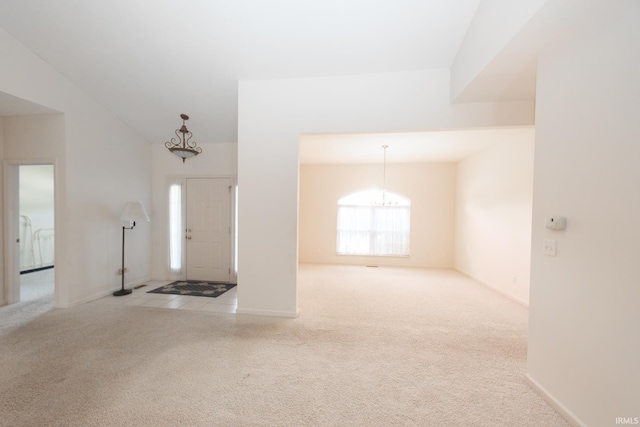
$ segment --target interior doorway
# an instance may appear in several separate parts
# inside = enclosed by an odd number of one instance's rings
[[[19,217],[19,253],[20,285],[19,300],[24,301],[45,298],[53,300],[54,292],[54,276],[53,272],[55,253],[55,209],[54,186],[54,167],[50,163],[40,165],[19,165],[18,169]]]
[[[55,213],[55,161],[50,160],[30,161],[19,161],[5,160],[4,165],[3,183],[4,203],[3,209],[4,221],[3,225],[4,239],[4,286],[2,286],[2,300],[0,304],[12,304],[21,302],[21,271],[37,272],[39,277],[36,282],[47,283],[46,287],[40,287],[35,294],[44,293],[55,302],[59,291],[56,286],[53,260],[55,244],[55,219],[52,213],[43,214],[48,220],[40,218],[42,212],[50,210],[52,205]],[[39,170],[41,177],[27,186],[21,194],[21,181],[29,182],[25,175],[37,169],[29,169],[28,166],[47,166]],[[33,197],[40,200],[25,211],[21,211],[21,199],[29,204],[29,199]]]

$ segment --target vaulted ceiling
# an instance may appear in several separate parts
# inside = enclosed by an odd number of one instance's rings
[[[0,26],[152,143],[163,143],[180,124],[179,113],[187,113],[191,118],[189,125],[199,143],[212,142],[237,142],[237,81],[244,79],[272,79],[389,72],[450,67],[463,40],[480,0],[156,0],[111,0],[107,1],[49,0],[1,0],[0,5]]]

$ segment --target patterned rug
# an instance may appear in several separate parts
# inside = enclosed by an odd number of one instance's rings
[[[236,286],[237,285],[223,282],[217,282],[195,281],[189,280],[187,281],[176,281],[147,292],[148,293],[173,294],[192,296],[203,296],[216,298]]]

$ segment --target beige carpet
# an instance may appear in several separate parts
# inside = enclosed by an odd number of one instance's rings
[[[119,298],[109,297],[67,310],[51,310],[22,325],[6,328],[0,334],[0,426],[461,426],[567,426],[563,419],[525,384],[527,309],[449,270],[430,270],[302,265],[299,272],[299,319],[286,319],[128,306]],[[4,308],[0,310],[0,321],[7,321]]]

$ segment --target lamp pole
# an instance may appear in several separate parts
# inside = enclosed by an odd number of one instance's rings
[[[120,296],[127,295],[132,293],[132,289],[125,289],[124,285],[125,265],[125,230],[134,228],[136,224],[134,220],[131,223],[131,227],[127,227],[123,226],[122,229],[122,258],[121,281],[121,289],[113,293],[114,296]]]

